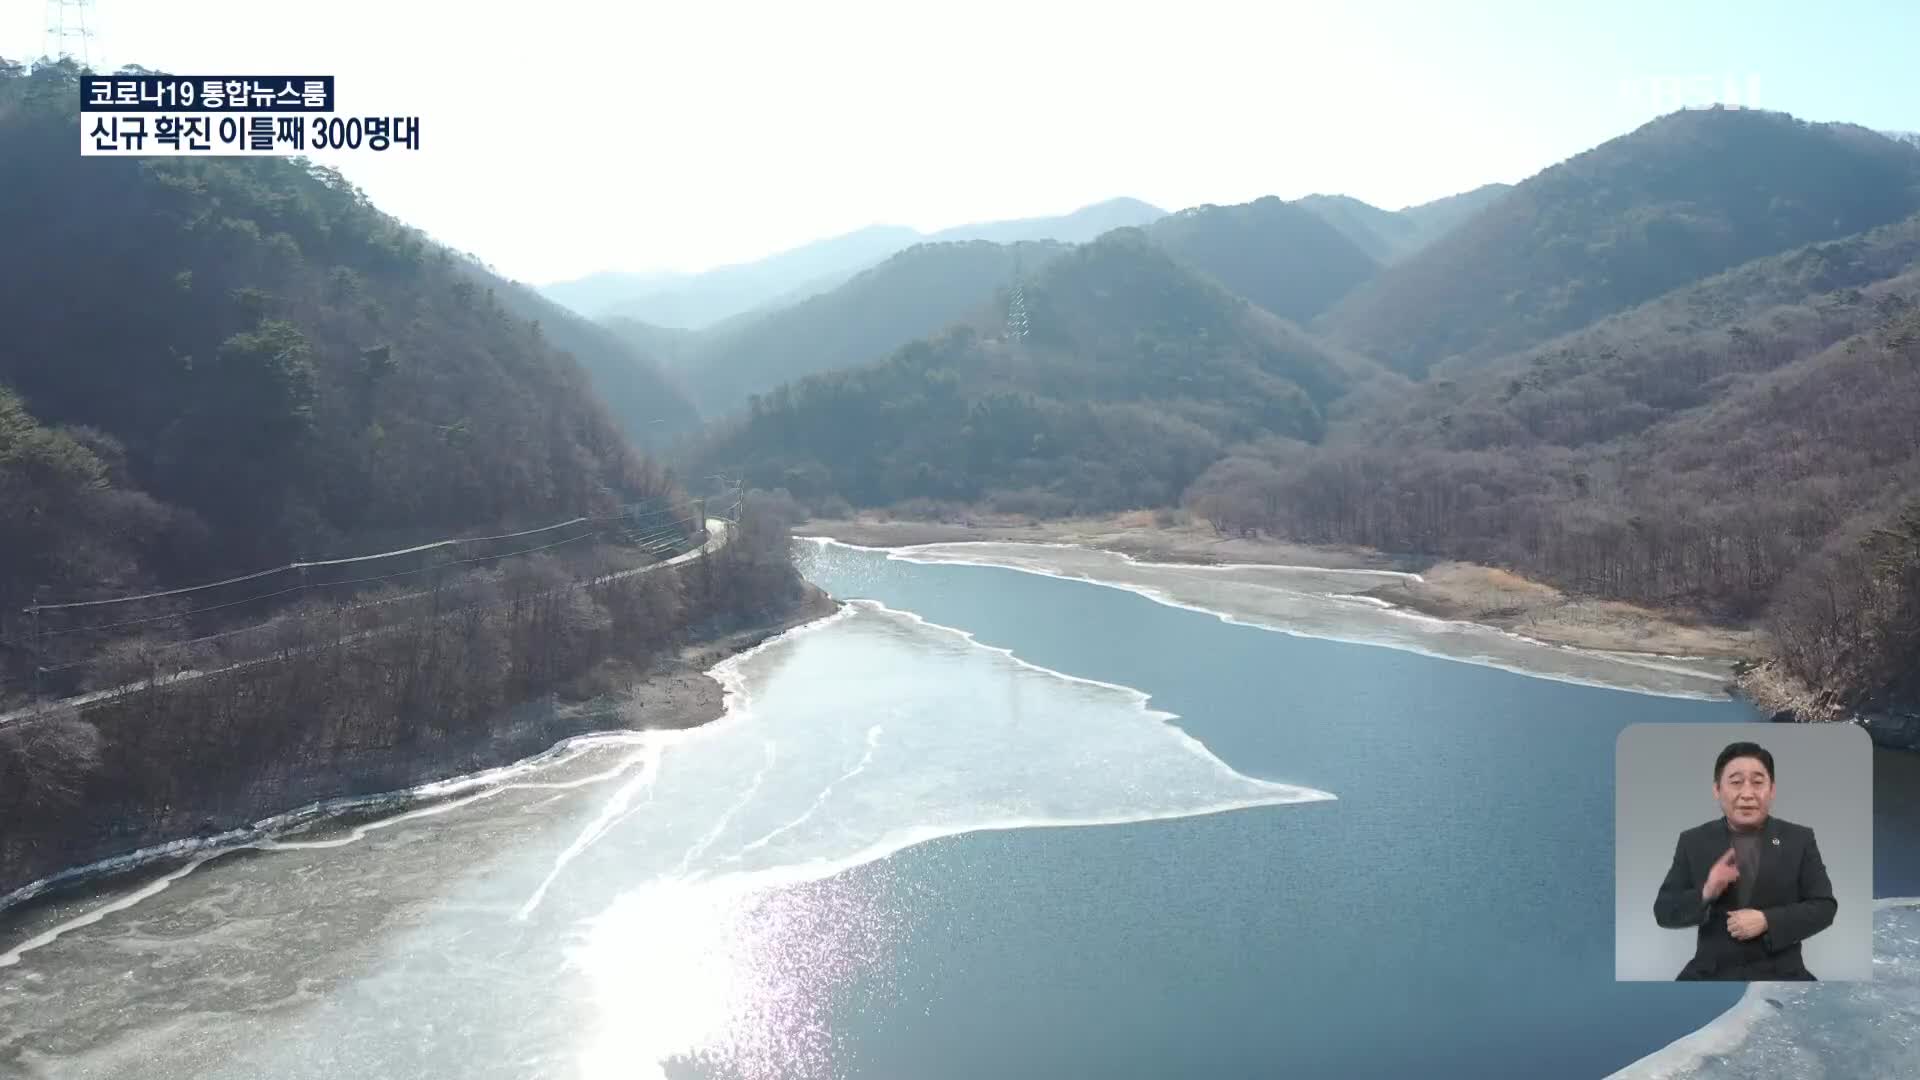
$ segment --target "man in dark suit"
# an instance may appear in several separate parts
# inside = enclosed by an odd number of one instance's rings
[[[1769,751],[1749,741],[1728,745],[1716,759],[1713,790],[1725,816],[1683,832],[1653,908],[1657,924],[1666,928],[1697,927],[1696,954],[1676,977],[1681,980],[1815,980],[1802,961],[1800,943],[1830,926],[1838,906],[1812,830],[1769,815],[1775,791],[1774,761]]]

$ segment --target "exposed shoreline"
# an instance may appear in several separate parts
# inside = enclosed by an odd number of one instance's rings
[[[872,513],[855,519],[812,519],[795,528],[795,536],[818,536],[856,545],[889,548],[960,542],[1067,544],[1119,553],[1142,562],[1214,565],[1236,563],[1331,569],[1389,570],[1418,575],[1356,593],[1394,608],[1442,619],[1477,624],[1550,644],[1625,656],[1704,660],[1733,666],[1732,691],[1775,722],[1860,723],[1877,746],[1920,753],[1920,708],[1910,704],[1860,714],[1779,670],[1766,637],[1755,627],[1717,623],[1687,611],[1658,611],[1618,601],[1577,597],[1502,569],[1463,562],[1424,560],[1353,547],[1305,545],[1257,539],[1219,537],[1205,526],[1149,511],[1095,518],[1037,521],[1005,515],[979,515],[960,522],[893,521]]]
[[[1116,552],[1144,561],[1209,565],[1243,563],[1336,569],[1417,570],[1416,561],[1357,547],[1299,545],[1280,541],[1217,537],[1206,527],[1191,525],[1157,525],[1150,514],[1128,514],[1109,517],[1036,521],[1003,515],[982,515],[965,522],[932,522],[883,519],[872,515],[854,519],[813,519],[794,527],[795,536],[825,536],[845,543],[877,547],[895,547],[942,543],[991,541],[1078,545]]]
[[[891,521],[868,515],[857,519],[812,519],[795,528],[796,536],[820,536],[861,546],[900,547],[939,543],[991,541],[1078,545],[1115,552],[1146,562],[1201,564],[1239,563],[1337,569],[1371,569],[1419,573],[1420,577],[1386,584],[1361,594],[1398,608],[1444,619],[1476,623],[1554,644],[1606,652],[1719,659],[1759,659],[1767,647],[1753,628],[1719,625],[1678,612],[1659,612],[1620,602],[1571,597],[1554,588],[1499,569],[1466,563],[1425,561],[1354,547],[1305,545],[1269,540],[1217,537],[1205,525],[1157,523],[1153,514],[1135,513],[1102,518],[1034,522],[986,515],[966,522]]]
[[[650,667],[626,692],[618,711],[624,727],[633,730],[676,730],[696,727],[720,718],[724,711],[724,691],[720,683],[708,673],[714,666],[779,634],[834,614],[840,606],[823,591],[808,583],[806,597],[782,618],[683,646],[677,654]]]

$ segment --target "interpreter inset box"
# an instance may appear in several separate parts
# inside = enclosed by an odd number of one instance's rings
[[[1616,978],[1620,980],[1825,981],[1866,980],[1872,978],[1872,747],[1866,732],[1853,724],[1635,724],[1622,731],[1616,745]]]

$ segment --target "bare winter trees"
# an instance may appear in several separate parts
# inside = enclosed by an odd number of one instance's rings
[[[75,715],[49,711],[0,727],[0,893],[51,872],[162,839],[237,826],[320,798],[395,790],[465,769],[475,761],[534,752],[560,737],[618,721],[581,714],[567,731],[541,703],[555,697],[581,699],[613,687],[584,677],[610,663],[632,677],[691,637],[736,627],[786,611],[799,594],[785,522],[748,499],[731,540],[712,554],[683,564],[614,577],[593,572],[594,562],[535,556],[508,570],[469,571],[425,595],[387,605],[306,605],[257,630],[265,639],[251,659],[188,677],[157,676],[154,651],[129,643],[117,659],[115,691]],[[404,607],[404,619],[375,611]]]

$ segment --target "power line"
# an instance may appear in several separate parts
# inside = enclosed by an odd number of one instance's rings
[[[181,587],[131,596],[51,604],[36,604],[25,610],[32,611],[58,610],[129,602],[167,597],[240,583],[294,570],[339,565],[407,555],[453,545],[479,543],[523,537],[589,521],[588,517],[577,517],[570,520],[543,527],[495,536],[447,539],[381,553],[327,560],[289,563],[283,566],[200,585]]]
[[[529,554],[572,543],[599,534],[595,530],[554,543],[448,562],[380,575],[333,581],[309,582],[228,602],[187,610],[107,623],[42,631],[40,636],[48,637],[125,628],[184,618],[308,590],[367,584],[397,579],[459,566]],[[690,519],[677,515],[671,507],[621,520],[636,521],[654,521],[667,516],[675,524],[664,532],[651,535],[639,542],[640,546],[688,523]],[[559,527],[550,526],[546,528],[465,540],[458,543],[472,543],[525,536]],[[341,565],[385,556],[368,556],[294,565],[299,566]],[[105,603],[110,601],[96,601],[75,605],[40,605],[38,611]],[[179,594],[188,590],[169,590],[140,597],[125,598],[121,601]],[[441,545],[426,545],[387,555],[412,553]],[[260,575],[251,575],[217,584],[226,584],[253,579]],[[398,597],[374,602],[386,604],[409,597]],[[575,524],[589,519],[578,518],[564,524]]]
[[[171,613],[112,623],[44,631],[42,635],[49,637],[81,632],[107,630],[188,617],[311,589],[373,583],[442,570],[448,567],[465,565],[542,551],[598,535],[597,530],[563,540],[520,550],[453,561],[382,575],[328,582],[310,582],[225,603]]]
[[[165,652],[249,633],[264,632],[285,627],[289,624],[278,620],[270,621],[181,641],[150,644],[149,648],[156,652]],[[443,569],[448,566],[464,565],[547,550],[596,535],[588,533],[570,539],[517,551],[448,563],[425,569]],[[373,601],[366,604],[340,607],[316,617],[341,617],[352,611],[432,595],[429,590]],[[526,598],[513,598],[489,604],[464,604],[444,614],[467,610],[491,610],[522,602]],[[42,666],[37,670],[49,673],[81,667],[98,661],[98,655],[57,665]],[[582,588],[599,583],[601,578],[570,581],[553,591]],[[376,581],[419,573],[424,570],[414,570],[360,581]],[[404,620],[386,626],[373,628],[362,633],[371,633],[393,629],[404,624]],[[657,535],[677,534],[679,529],[668,529]],[[292,620],[296,625],[310,617],[303,616]],[[677,523],[685,524],[692,519],[680,518]]]
[[[598,532],[594,531],[552,543],[383,575],[333,582],[311,583],[233,602],[177,613],[115,623],[48,631],[45,636],[113,629],[199,614],[308,589],[370,583],[412,576],[427,572],[497,560],[549,550],[596,536]],[[248,633],[270,630],[278,624],[272,620],[187,640],[150,645],[157,650],[171,650]],[[633,544],[657,555],[656,542],[670,536],[684,538],[682,527],[692,522],[690,518],[676,517],[673,525],[638,539]],[[371,601],[338,609],[343,612],[396,603],[432,595],[431,591],[420,591]],[[94,662],[96,658],[90,657],[62,664],[40,666],[39,671],[52,672],[70,669]]]
[[[656,563],[573,581],[537,595],[551,595],[566,591],[577,590],[686,563],[710,553],[705,542],[697,548]],[[45,708],[66,706],[82,710],[139,689],[137,683],[87,693],[58,701],[37,700],[26,708],[12,713],[0,713],[0,725],[37,714]],[[289,628],[289,623],[278,619],[197,639],[152,646],[157,651],[166,651],[244,633]],[[184,678],[216,675],[273,661],[276,657],[270,654],[233,662],[224,667],[204,672],[176,671],[165,678],[168,683]],[[414,620],[404,620],[351,634],[318,647],[330,648],[396,631]],[[526,596],[488,604],[465,604],[429,617],[433,622],[469,610],[489,610],[525,602]],[[325,616],[307,615],[296,616],[290,625],[298,625],[317,617],[343,618],[350,611],[411,598],[404,596],[358,605],[337,607]],[[560,546],[594,534],[584,534],[568,541],[464,561],[478,562]],[[97,656],[53,667],[35,666],[36,688],[41,673],[59,671],[99,661]],[[148,686],[157,686],[160,680],[156,670]],[[682,524],[694,519],[677,518]],[[430,595],[423,591],[410,597]],[[700,519],[703,534],[705,521]]]
[[[313,567],[338,567],[352,563],[366,563],[375,559],[386,559],[465,544],[487,544],[496,540],[515,540],[521,536],[528,536],[590,521],[589,517],[575,517],[566,521],[534,528],[525,528],[519,532],[502,532],[496,536],[460,536],[385,552],[377,552],[370,555],[349,555],[340,559],[321,559],[304,563],[287,563],[283,567],[201,584],[194,584],[128,596],[110,596],[101,600],[77,600],[64,603],[36,603],[24,611],[61,611],[75,607],[99,607],[108,603],[130,603],[137,600],[153,600],[217,588]],[[620,517],[620,521],[641,521],[673,514],[675,507],[664,507],[629,517]]]

